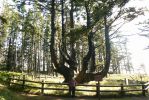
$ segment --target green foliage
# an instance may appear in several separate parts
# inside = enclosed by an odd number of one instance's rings
[[[15,72],[10,72],[0,71],[0,83],[4,83],[7,82],[8,78],[14,76],[19,76],[23,74]]]
[[[2,16],[0,16],[0,21],[1,19],[2,23],[7,23],[7,19]]]
[[[2,44],[5,39],[6,39],[7,35],[5,32],[6,32],[7,26],[7,20],[4,16],[0,16],[0,48]]]
[[[7,89],[0,84],[0,100],[24,100],[26,99],[22,99],[24,98],[19,95]]]
[[[144,15],[144,12],[142,10],[144,9],[140,9],[136,10],[135,7],[131,7],[127,8],[122,12],[125,13],[124,19],[130,21],[131,21],[140,15]]]
[[[82,37],[84,36],[88,36],[87,35],[88,32],[86,27],[84,26],[83,26],[70,30],[70,32],[65,36],[70,38],[70,43],[74,43]]]

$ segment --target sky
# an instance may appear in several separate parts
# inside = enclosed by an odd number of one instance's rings
[[[2,10],[2,4],[0,0],[0,14]]]
[[[142,37],[138,35],[133,35],[131,36],[127,36],[128,41],[127,44],[128,51],[131,53],[131,60],[133,67],[137,70],[139,70],[141,66],[141,64],[144,64],[145,66],[146,71],[149,75],[149,50],[144,49],[149,45],[149,39],[148,39],[144,37]],[[149,19],[149,12],[148,10],[144,15],[140,16],[134,20],[124,25],[120,30],[122,32],[121,34],[127,35],[136,34],[140,32],[138,29],[140,27],[137,25],[139,22],[143,22],[144,20]],[[148,4],[149,4],[149,0],[130,0],[132,1],[127,4],[128,7],[132,6],[136,8],[146,7],[149,11],[149,7]],[[2,3],[0,3],[0,13],[2,8],[2,6],[1,8]],[[0,0],[0,1],[4,1],[2,0]],[[7,0],[10,1],[12,0]]]
[[[148,12],[145,12],[145,14],[141,16],[140,16],[131,22],[130,22],[126,24],[120,29],[124,35],[128,35],[132,34],[132,36],[127,36],[128,41],[127,44],[128,51],[131,53],[131,61],[133,66],[136,70],[141,71],[141,65],[142,63],[145,66],[146,72],[147,73],[149,74],[149,50],[145,49],[149,44],[149,38],[143,37],[136,34],[139,34],[138,33],[143,34],[145,32],[142,32],[140,33],[140,30],[139,31],[140,26],[136,24],[139,24],[137,23],[142,22],[148,19],[149,19],[149,12],[148,10]],[[149,10],[149,8],[148,3],[149,5],[149,0],[133,0],[126,6],[133,6],[137,8],[144,7],[145,7]],[[135,33],[136,35],[134,35]],[[141,73],[143,72],[139,72]]]

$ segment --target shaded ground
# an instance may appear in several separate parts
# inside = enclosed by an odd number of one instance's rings
[[[73,98],[67,97],[62,97],[48,96],[43,96],[29,95],[23,95],[25,98],[25,100],[99,100],[98,98],[92,97],[77,97]],[[149,100],[149,96],[143,97],[139,96],[141,97],[131,97],[117,98],[101,98],[100,100]]]

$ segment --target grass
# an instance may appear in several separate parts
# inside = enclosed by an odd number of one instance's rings
[[[18,94],[11,91],[2,85],[0,83],[0,100],[25,100],[22,96],[18,95]]]
[[[112,75],[111,75],[106,78],[103,78],[105,79],[101,82],[101,85],[119,85],[123,83],[124,83],[124,79],[127,78],[130,80],[135,79],[140,80],[135,77],[137,76],[134,76],[130,78],[129,75],[120,75],[114,74]],[[55,95],[67,95],[68,93],[68,91],[64,91],[60,90],[59,91],[53,90],[44,90],[45,95],[46,94]],[[36,94],[40,94],[40,91],[42,90],[33,88],[26,87],[23,91],[29,93]],[[59,88],[68,89],[68,86],[56,85],[49,85],[45,84],[44,88]],[[89,92],[84,92],[76,91],[76,95],[79,96],[88,95],[93,96],[97,93]],[[44,81],[46,81],[54,83],[55,83],[59,82],[60,84],[63,79],[61,78],[51,78],[46,80]],[[101,90],[120,90],[120,87],[101,87]],[[77,89],[81,89],[96,90],[96,88],[94,87],[87,87],[86,89],[86,86],[77,86]],[[31,86],[37,87],[41,87],[41,84],[37,83],[33,83],[27,82],[24,84]],[[118,91],[117,93],[111,92],[107,92],[109,93],[100,93],[104,96],[106,96],[110,95],[119,96],[119,95]],[[140,95],[141,93],[141,91],[139,92],[130,92],[126,93],[129,95],[133,94],[131,95]],[[16,85],[12,86],[14,87],[13,90],[20,91],[20,90],[22,91],[21,87],[20,87]],[[139,89],[139,88],[141,89],[141,87],[140,87],[134,86],[136,87],[125,87],[125,89]],[[92,81],[87,84],[90,84],[94,85],[97,83],[94,81]],[[32,79],[28,76],[27,79],[30,80]],[[38,81],[40,80],[36,80],[34,81]],[[144,81],[146,81],[145,79]]]

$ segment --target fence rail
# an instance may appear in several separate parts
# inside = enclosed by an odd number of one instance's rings
[[[149,82],[145,84],[131,85],[124,85],[122,84],[114,86],[110,85],[100,85],[100,83],[94,84],[96,85],[81,84],[77,84],[76,87],[75,91],[80,91],[95,92],[97,96],[100,96],[100,93],[103,92],[117,92],[121,94],[121,96],[124,96],[126,92],[131,92],[138,91],[142,92],[142,95],[145,96],[147,91],[149,88]],[[44,90],[58,90],[69,91],[69,88],[67,83],[55,83],[45,82],[44,80],[40,81],[34,81],[25,79],[25,74],[22,79],[15,78],[13,77],[14,78],[9,78],[9,80],[8,85],[11,86],[11,84],[21,85],[23,89],[26,87],[34,88],[39,89],[40,89],[42,95],[44,94]],[[45,83],[46,84],[50,86],[54,85],[67,86],[67,88],[59,88],[61,87],[57,88],[45,87]],[[120,88],[116,90],[101,90],[103,89],[100,89],[104,87],[116,87]],[[76,88],[80,86],[93,87],[95,87],[95,89],[78,89]],[[33,83],[37,83],[41,85],[37,87],[38,86],[32,86],[25,84],[28,82]],[[125,89],[129,87],[139,87],[142,89]],[[16,80],[18,82],[22,81],[20,82],[22,83],[17,83],[13,82]]]

